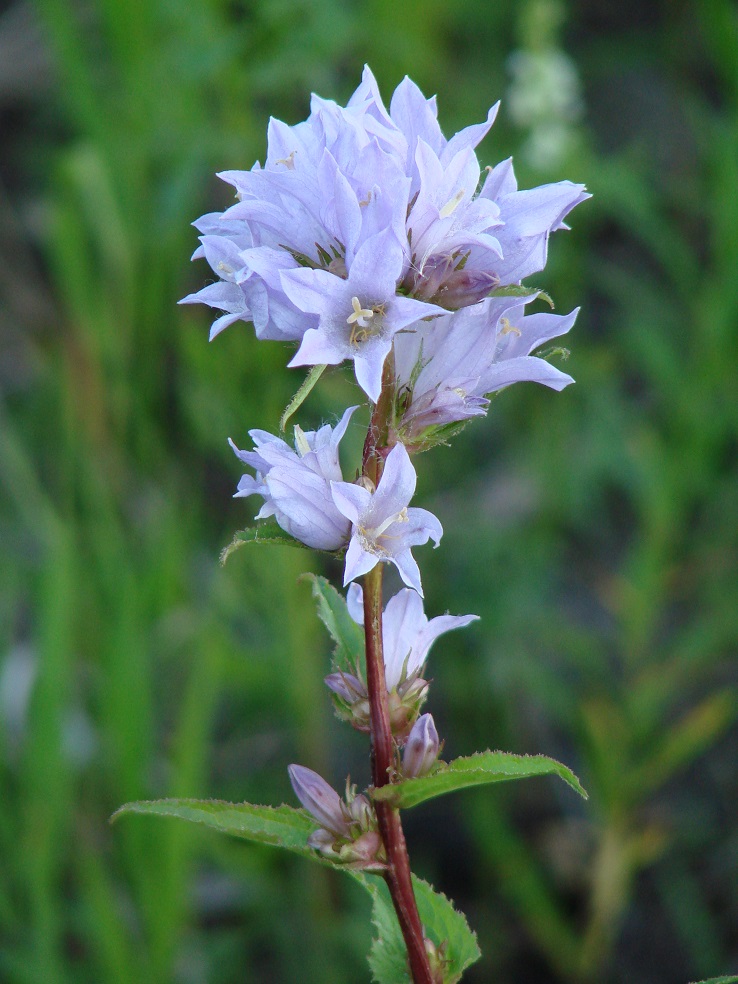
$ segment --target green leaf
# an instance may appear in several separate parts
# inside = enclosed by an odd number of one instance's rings
[[[280,420],[280,431],[284,432],[288,420],[300,407],[314,387],[327,367],[325,364],[312,366],[306,378],[284,411]]]
[[[434,797],[472,786],[549,774],[558,775],[583,797],[588,797],[576,776],[564,765],[543,755],[530,756],[488,751],[455,760],[448,764],[442,763],[439,769],[430,775],[421,778],[407,779],[371,791],[375,800],[387,801],[397,808],[411,807]]]
[[[456,910],[445,895],[435,892],[427,882],[413,876],[413,885],[421,921],[426,936],[439,948],[445,945],[445,959],[444,984],[456,984],[464,970],[481,956],[475,935],[469,927],[464,915]],[[408,984],[411,980],[408,970],[406,949],[387,887],[383,881],[362,879],[373,900],[372,920],[378,932],[368,957],[375,984]]]
[[[254,527],[239,531],[235,534],[231,543],[223,549],[220,555],[220,563],[222,567],[234,552],[247,543],[272,544],[284,545],[304,549],[311,549],[285,531],[275,522],[266,522]]]
[[[308,837],[317,827],[316,822],[304,811],[287,806],[273,807],[208,800],[182,799],[165,799],[156,801],[142,801],[125,804],[111,817],[111,822],[130,814],[171,817],[206,826],[219,832],[254,842],[279,847],[349,874],[369,892],[373,901],[373,920],[378,932],[368,959],[378,984],[411,984],[408,974],[405,946],[387,887],[383,880],[344,868],[322,858],[306,844]],[[420,916],[427,937],[440,947],[447,941],[446,951],[447,971],[443,984],[452,984],[459,980],[464,969],[480,957],[475,935],[469,928],[464,916],[455,910],[451,902],[425,882],[413,876],[413,883]]]
[[[355,623],[349,614],[345,598],[323,577],[308,573],[302,576],[312,583],[312,592],[317,604],[318,615],[328,631],[335,644],[333,656],[336,670],[355,673],[357,669],[362,666],[365,648],[363,628]]]
[[[111,823],[124,815],[134,814],[172,817],[204,825],[220,832],[251,841],[280,847],[313,859],[317,858],[315,851],[307,845],[307,838],[317,827],[317,823],[305,812],[285,805],[275,807],[231,803],[213,800],[177,799],[132,802],[120,807],[111,818]]]
[[[738,984],[738,976],[722,976],[698,982],[692,982],[692,984]]]

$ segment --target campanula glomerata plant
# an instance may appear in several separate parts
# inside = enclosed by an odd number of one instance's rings
[[[521,282],[545,268],[550,233],[564,228],[567,213],[588,197],[582,185],[564,181],[519,191],[510,159],[483,171],[474,150],[493,125],[497,105],[482,122],[445,139],[437,120],[436,104],[406,77],[385,107],[369,68],[345,107],[313,95],[308,119],[293,127],[271,119],[265,164],[219,175],[235,189],[237,202],[222,213],[207,214],[194,223],[202,236],[194,257],[206,259],[218,280],[184,299],[221,312],[211,326],[210,339],[237,321],[251,323],[259,339],[295,343],[290,366],[311,368],[279,424],[282,433],[329,365],[350,364],[358,387],[356,401],[336,423],[308,432],[295,424],[292,441],[262,430],[250,430],[251,448],[231,447],[246,469],[235,494],[260,501],[255,527],[239,532],[225,554],[244,543],[289,542],[342,557],[345,595],[320,576],[311,576],[319,613],[336,645],[326,683],[340,719],[369,736],[372,785],[360,793],[348,782],[340,794],[306,765],[290,764],[289,777],[302,809],[188,800],[128,804],[122,811],[168,815],[199,822],[240,837],[278,846],[347,872],[371,893],[378,936],[369,957],[374,979],[381,984],[451,984],[479,955],[474,934],[447,898],[412,874],[401,821],[401,810],[460,788],[550,773],[584,793],[570,769],[549,758],[487,751],[446,763],[432,714],[423,711],[431,689],[426,668],[430,648],[439,636],[475,621],[475,614],[426,616],[415,548],[442,539],[441,520],[414,502],[417,479],[412,456],[446,442],[474,418],[486,415],[491,395],[516,382],[534,381],[559,391],[573,381],[540,348],[571,329],[577,314],[528,313],[536,300],[550,303],[548,295]],[[361,461],[342,466],[339,445],[361,404],[371,407]],[[384,565],[394,565],[405,587],[384,601]]]

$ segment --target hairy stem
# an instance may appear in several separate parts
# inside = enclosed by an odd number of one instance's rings
[[[371,732],[372,776],[375,788],[392,782],[394,768],[394,744],[390,723],[384,665],[382,629],[382,592],[383,566],[380,562],[364,579],[364,619],[366,646],[366,671],[370,710]],[[409,858],[399,812],[386,803],[377,802],[376,807],[379,828],[387,855],[387,870],[385,876],[407,949],[413,984],[434,984],[425,948],[423,931],[413,891]],[[364,474],[376,484],[380,478],[387,446],[389,419],[392,403],[391,381],[394,376],[391,355],[386,362],[383,390],[372,417],[364,451]]]

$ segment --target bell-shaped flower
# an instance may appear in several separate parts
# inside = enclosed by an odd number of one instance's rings
[[[563,181],[540,186],[519,192],[511,158],[490,169],[479,196],[480,200],[496,202],[503,225],[496,232],[503,255],[489,268],[486,257],[473,254],[468,264],[470,268],[482,265],[494,273],[502,285],[517,283],[544,268],[547,260],[548,240],[551,232],[569,228],[563,220],[574,207],[591,197],[584,185]]]
[[[476,615],[454,616],[446,614],[428,619],[425,614],[422,600],[414,590],[402,589],[389,600],[383,611],[382,624],[382,635],[386,684],[389,693],[394,691],[404,683],[423,673],[430,649],[434,642],[445,633],[468,625],[480,617]],[[364,625],[363,590],[359,584],[351,584],[347,594],[347,606],[352,619],[360,625]]]
[[[446,294],[446,279],[433,291],[439,270],[445,269],[451,282],[473,247],[477,258],[476,269],[496,265],[502,254],[500,243],[492,231],[501,225],[499,207],[493,200],[475,197],[480,175],[480,166],[472,149],[468,147],[458,152],[445,167],[427,144],[420,139],[417,150],[417,166],[420,177],[420,190],[414,200],[407,222],[412,261],[403,286],[414,295],[451,306],[450,299],[456,294]],[[493,286],[499,281],[489,278]]]
[[[569,331],[577,316],[578,308],[567,316],[539,313],[525,316],[525,305],[536,296],[531,294],[530,299],[510,298],[492,298],[437,320],[429,332],[423,324],[397,338],[395,345],[396,378],[404,409],[399,427],[401,438],[409,445],[430,446],[435,440],[434,429],[484,414],[489,402],[488,395],[516,382],[533,381],[560,390],[572,382],[572,378],[544,359],[529,354],[545,342]]]
[[[380,562],[393,563],[397,568],[404,582],[423,596],[419,568],[411,553],[411,547],[426,543],[431,538],[438,547],[443,530],[437,518],[427,510],[408,506],[416,487],[416,474],[405,447],[398,443],[387,455],[383,473],[376,489],[371,491],[364,486],[342,482],[331,482],[331,490],[335,507],[351,522],[351,537],[346,556],[344,586],[369,572]]]
[[[284,271],[281,276],[283,290],[295,307],[302,311],[319,316],[319,325],[305,332],[301,345],[289,366],[336,364],[348,359],[353,360],[357,381],[372,401],[376,402],[381,391],[383,365],[396,333],[416,321],[444,313],[440,307],[396,294],[397,284],[402,274],[404,261],[402,248],[391,230],[384,230],[366,241],[358,251],[345,280],[325,270],[300,269]]]
[[[393,734],[398,743],[403,744],[426,699],[429,685],[424,676],[429,650],[439,636],[451,630],[464,627],[479,618],[475,615],[453,616],[448,614],[428,619],[424,612],[422,601],[416,591],[406,587],[393,596],[384,608],[382,620],[382,640],[389,713]],[[338,716],[352,724],[359,731],[369,731],[369,706],[366,685],[356,670],[355,674],[340,669],[325,677],[325,683],[333,693]],[[352,619],[362,626],[364,621],[363,590],[359,584],[351,584],[347,593],[347,608]]]
[[[294,450],[283,440],[265,431],[253,430],[249,432],[255,446],[254,451],[242,451],[229,441],[238,458],[255,471],[255,476],[245,475],[241,478],[235,498],[258,494],[264,498],[264,504],[256,516],[257,520],[273,516],[283,530],[312,548],[335,551],[345,545],[349,538],[350,524],[334,503],[331,492],[331,484],[342,479],[339,457],[339,444],[357,407],[350,407],[335,428],[326,425],[314,432],[303,432],[299,427],[295,427],[295,446]]]
[[[252,320],[259,338],[301,341],[308,332],[317,332],[300,351],[296,365],[319,361],[337,363],[365,349],[365,358],[355,359],[359,383],[372,398],[389,340],[409,313],[408,301],[431,302],[451,311],[476,302],[497,285],[516,284],[545,265],[549,233],[563,227],[566,214],[587,196],[582,185],[564,181],[519,192],[509,160],[490,170],[480,193],[476,193],[481,169],[474,150],[495,121],[496,104],[485,121],[465,128],[447,140],[438,125],[435,97],[427,99],[407,77],[398,85],[387,111],[372,73],[365,67],[362,81],[345,107],[313,95],[308,119],[292,127],[274,119],[269,122],[266,161],[248,171],[232,170],[219,175],[236,189],[237,202],[221,214],[211,213],[196,223],[204,238],[194,257],[205,257],[221,281],[185,298],[186,303],[202,302],[225,312],[214,324],[211,337],[236,320]],[[403,259],[399,265],[391,263],[392,277],[354,285],[348,294],[342,285],[368,242],[379,261],[382,234],[395,241]],[[327,304],[327,295],[336,293],[336,305]]]

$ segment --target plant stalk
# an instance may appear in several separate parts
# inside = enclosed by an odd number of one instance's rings
[[[370,708],[372,776],[374,786],[378,788],[391,782],[394,774],[394,744],[389,715],[384,665],[382,627],[382,596],[383,564],[379,564],[365,576],[363,590],[367,688]],[[380,832],[387,856],[386,880],[407,949],[413,984],[435,984],[425,948],[423,931],[413,891],[409,858],[399,811],[387,803],[375,802]],[[373,413],[364,449],[363,474],[376,485],[379,481],[387,448],[389,423],[392,407],[392,380],[395,373],[391,354],[386,361],[382,392]]]

